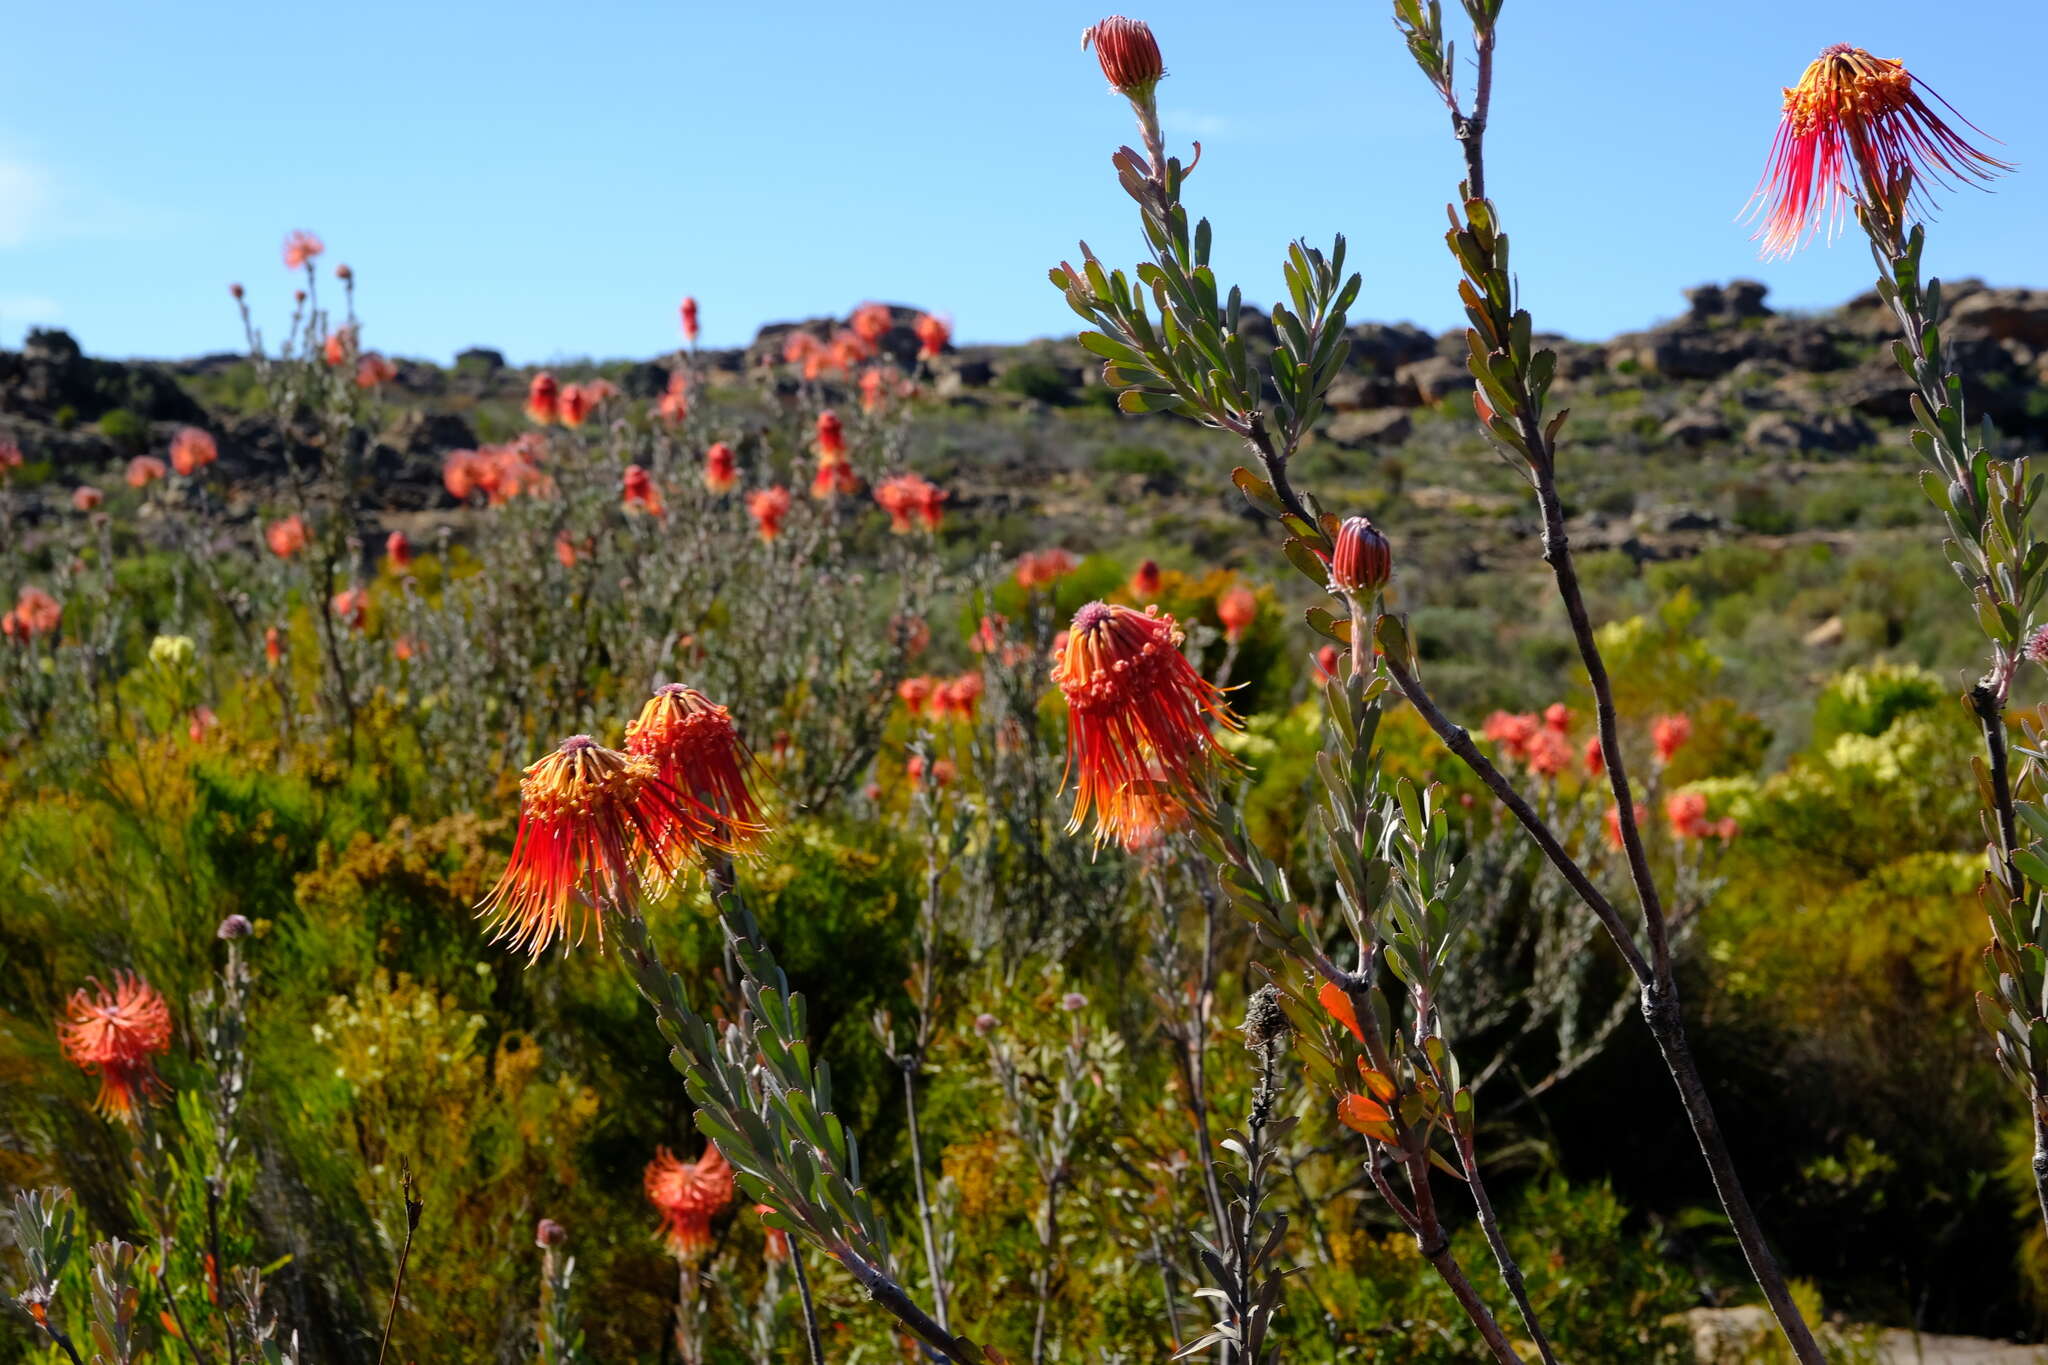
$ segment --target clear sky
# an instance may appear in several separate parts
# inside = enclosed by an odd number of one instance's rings
[[[45,320],[69,328],[97,355],[190,355],[240,344],[225,284],[242,280],[265,317],[281,315],[291,283],[278,255],[286,231],[311,227],[361,276],[367,345],[435,360],[480,343],[520,360],[651,354],[675,344],[675,301],[700,297],[708,344],[739,344],[763,321],[844,311],[870,297],[951,313],[963,341],[1016,341],[1076,325],[1044,274],[1084,236],[1109,259],[1133,258],[1137,226],[1107,161],[1132,125],[1077,40],[1096,3],[693,3],[159,3],[12,4],[0,132],[0,346]],[[1828,306],[1867,286],[1872,270],[1857,240],[1765,266],[1736,222],[1770,145],[1781,87],[1834,40],[1901,58],[2023,163],[1993,194],[1951,193],[1929,251],[1939,273],[2048,286],[2048,145],[2040,105],[2048,10],[2039,0],[1508,0],[1503,19],[1489,170],[1537,326],[1587,337],[1640,326],[1682,309],[1679,289],[1708,278],[1761,277],[1778,307]],[[1277,294],[1286,240],[1346,231],[1366,284],[1355,318],[1459,323],[1442,210],[1461,168],[1440,106],[1409,64],[1383,1],[1124,0],[1159,33],[1169,72],[1160,97],[1171,144],[1205,143],[1189,201],[1216,223],[1218,268],[1258,302]]]

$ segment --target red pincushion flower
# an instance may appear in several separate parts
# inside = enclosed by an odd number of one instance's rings
[[[1546,725],[1530,736],[1523,751],[1530,770],[1540,776],[1554,778],[1560,775],[1571,762],[1572,754],[1570,743],[1564,734]]]
[[[99,488],[89,485],[80,485],[72,491],[71,500],[75,509],[81,512],[89,512],[98,509],[104,500],[104,494]]]
[[[631,464],[625,469],[623,478],[622,503],[625,507],[642,509],[658,518],[665,516],[665,504],[659,488],[645,468],[637,464]]]
[[[779,485],[759,490],[748,496],[747,505],[749,514],[756,523],[760,537],[765,542],[773,542],[782,533],[782,524],[792,505],[792,497],[788,490]]]
[[[884,401],[887,375],[880,367],[869,367],[862,372],[858,382],[863,412],[871,412]]]
[[[920,676],[903,679],[897,686],[897,695],[911,716],[921,716],[939,684],[933,678]]]
[[[306,265],[324,251],[324,245],[317,235],[307,230],[295,230],[286,237],[283,249],[283,260],[288,269],[297,269]]]
[[[344,624],[358,631],[364,627],[366,616],[367,596],[362,588],[353,586],[333,595],[330,604],[333,615]]]
[[[893,317],[889,306],[877,303],[866,303],[857,308],[850,319],[850,330],[871,348],[887,334],[893,323]]]
[[[14,607],[0,617],[0,637],[25,642],[34,636],[54,634],[61,622],[62,608],[58,600],[39,588],[29,586],[20,590]]]
[[[264,537],[270,550],[280,558],[290,558],[306,547],[310,538],[307,526],[298,515],[294,514],[267,526]]]
[[[644,862],[664,877],[671,875],[691,849],[711,836],[708,818],[660,778],[652,758],[610,750],[579,734],[523,771],[520,822],[507,868],[479,909],[496,924],[495,938],[534,958],[567,932],[574,917],[578,942],[594,917],[602,945],[605,909],[629,907],[637,903],[640,867]]]
[[[1929,207],[1919,179],[1988,181],[2011,166],[1974,148],[1920,95],[1923,90],[1954,115],[1955,108],[1915,79],[1898,60],[1878,58],[1848,43],[1827,47],[1806,69],[1797,85],[1784,91],[1783,112],[1767,166],[1752,197],[1753,212],[1764,215],[1758,234],[1766,257],[1789,255],[1825,226],[1830,238],[1839,224],[1846,200],[1860,195],[1860,186],[1886,183],[1903,170],[1915,173],[1914,197],[1924,210]]]
[[[1690,717],[1681,712],[1657,717],[1652,724],[1651,730],[1653,747],[1660,763],[1669,764],[1675,755],[1690,739],[1693,727]]]
[[[627,728],[625,752],[652,760],[658,779],[713,820],[713,836],[706,840],[722,847],[744,846],[765,832],[759,806],[746,781],[746,769],[753,761],[732,720],[728,709],[709,700],[704,694],[681,684],[668,684],[658,688]]]
[[[408,538],[402,531],[392,531],[387,538],[386,547],[386,556],[393,569],[402,572],[413,563],[414,553]]]
[[[935,315],[926,313],[920,315],[913,324],[913,330],[920,343],[920,356],[927,359],[936,358],[949,346],[953,328],[949,322]]]
[[[816,421],[816,433],[817,447],[821,460],[843,456],[847,450],[842,421],[834,411],[828,409],[820,413]]]
[[[111,994],[97,979],[91,980],[91,991],[82,988],[74,993],[58,1029],[61,1046],[70,1061],[101,1080],[95,1108],[105,1116],[127,1118],[135,1114],[137,1102],[164,1093],[165,1088],[154,1068],[153,1058],[168,1051],[172,1032],[172,1019],[162,995],[140,976],[125,971],[117,973]]]
[[[1605,774],[1606,766],[1604,752],[1600,739],[1596,736],[1588,740],[1584,750],[1584,762],[1590,777],[1598,778]]]
[[[587,386],[569,385],[560,388],[557,399],[556,412],[557,419],[562,425],[573,428],[580,427],[588,418],[596,403],[595,396]]]
[[[151,456],[137,456],[126,466],[125,481],[131,486],[139,489],[166,476],[167,468],[163,461]]]
[[[1096,601],[1079,610],[1051,674],[1068,702],[1068,772],[1076,779],[1076,803],[1069,830],[1078,830],[1092,812],[1098,841],[1137,832],[1157,811],[1151,802],[1200,803],[1199,783],[1220,753],[1209,723],[1238,727],[1219,690],[1201,676],[1181,653],[1183,637],[1171,616]]]
[[[359,389],[373,389],[392,382],[398,377],[395,364],[380,353],[370,352],[361,356],[358,360],[354,382]]]
[[[1529,744],[1542,726],[1537,715],[1526,713],[1518,714],[1495,710],[1484,722],[1481,733],[1484,738],[1500,745],[1505,753],[1516,758],[1527,758]]]
[[[692,296],[686,296],[681,302],[679,310],[682,332],[688,342],[695,343],[699,336],[699,310],[697,300]]]
[[[1256,618],[1258,607],[1257,595],[1247,587],[1235,586],[1222,593],[1217,600],[1215,611],[1229,641],[1239,640]]]
[[[1148,602],[1157,597],[1162,590],[1163,576],[1160,567],[1155,560],[1147,558],[1139,565],[1129,582],[1128,589],[1131,595],[1141,602]]]
[[[1050,586],[1060,578],[1073,571],[1078,562],[1072,554],[1060,547],[1038,552],[1027,552],[1019,558],[1014,573],[1016,583],[1027,591]]]
[[[179,429],[170,446],[171,464],[178,474],[189,477],[206,465],[216,461],[218,454],[216,441],[208,432],[190,426]]]
[[[1145,98],[1164,74],[1163,60],[1155,38],[1146,23],[1119,15],[1107,18],[1085,30],[1082,36],[1083,50],[1093,45],[1105,76],[1114,89],[1130,98]]]
[[[665,392],[659,399],[656,406],[657,415],[663,420],[673,424],[682,422],[687,416],[689,409],[686,375],[682,371],[671,372]]]
[[[905,534],[917,527],[933,532],[939,527],[948,494],[917,474],[903,474],[886,479],[875,488],[874,499],[890,516],[892,533]]]
[[[559,418],[562,389],[559,383],[551,373],[542,372],[535,375],[531,381],[525,407],[526,413],[530,420],[543,425],[555,422]]]
[[[703,477],[705,486],[710,492],[722,494],[729,491],[737,484],[736,457],[730,446],[722,442],[713,445],[706,451]]]
[[[939,684],[932,693],[932,708],[936,716],[968,721],[973,720],[980,698],[984,695],[986,686],[983,676],[977,672],[968,672]]]
[[[692,1262],[712,1248],[711,1220],[734,1202],[736,1182],[731,1168],[715,1145],[707,1144],[705,1151],[695,1163],[684,1163],[665,1147],[658,1147],[655,1158],[646,1166],[643,1179],[646,1195],[661,1217],[658,1233],[672,1255]]]

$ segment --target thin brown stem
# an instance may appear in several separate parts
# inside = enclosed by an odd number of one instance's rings
[[[169,1284],[165,1266],[168,1250],[168,1245],[161,1248],[154,1277],[176,1329],[176,1335],[198,1365],[210,1365],[210,1359],[201,1349],[185,1323]]]
[[[417,1185],[408,1164],[401,1167],[401,1183],[407,1222],[406,1233],[397,1265],[394,1283],[377,1359],[377,1365],[385,1365],[402,1294],[403,1285],[411,1248],[423,1206],[417,1195]]]
[[[1533,1344],[1546,1365],[1559,1365],[1553,1349],[1529,1299],[1524,1279],[1518,1263],[1507,1245],[1496,1213],[1481,1176],[1472,1135],[1468,1128],[1460,1126],[1457,1135],[1459,1157],[1480,1223],[1501,1275]]]
[[[807,1275],[796,1239],[790,1240],[790,1259],[798,1291],[800,1309],[811,1365],[824,1365],[824,1357],[818,1329],[815,1309]]]

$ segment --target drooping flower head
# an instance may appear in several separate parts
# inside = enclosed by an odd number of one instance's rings
[[[1079,829],[1092,812],[1097,839],[1125,837],[1151,818],[1143,803],[1162,800],[1182,804],[1202,800],[1197,785],[1220,754],[1210,723],[1236,728],[1238,723],[1223,702],[1222,692],[1199,675],[1181,652],[1183,637],[1170,615],[1094,601],[1078,611],[1051,674],[1068,703],[1068,771],[1076,780],[1076,801],[1070,829]]]
[[[1827,47],[1806,69],[1796,86],[1784,90],[1783,111],[1769,160],[1752,199],[1753,213],[1763,215],[1758,234],[1766,257],[1787,256],[1824,228],[1832,238],[1848,200],[1862,197],[1865,186],[1886,184],[1903,171],[1914,175],[1914,197],[1927,208],[1922,182],[1987,181],[2010,166],[1974,147],[1942,118],[1923,92],[1976,132],[1948,103],[1913,77],[1899,60],[1879,58],[1851,44]]]
[[[693,296],[687,296],[681,301],[679,312],[682,331],[686,340],[694,345],[700,334],[698,301]]]
[[[535,957],[568,931],[573,917],[579,942],[594,915],[602,944],[605,908],[633,906],[637,901],[641,865],[651,865],[660,876],[671,876],[689,850],[711,833],[708,820],[686,799],[660,780],[653,759],[608,749],[580,734],[526,769],[522,777],[520,822],[507,869],[479,908],[496,926],[495,938]]]
[[[298,269],[305,266],[324,251],[324,244],[318,236],[309,230],[293,230],[284,241],[283,260],[288,269]]]
[[[132,487],[140,489],[166,476],[167,468],[163,461],[153,456],[139,456],[131,459],[126,468],[125,481]]]
[[[711,817],[715,842],[726,847],[746,845],[764,832],[759,806],[746,781],[746,769],[754,762],[726,707],[716,704],[699,691],[678,683],[658,688],[626,730],[626,753],[651,759],[658,779],[697,808],[692,814]]]
[[[644,1173],[644,1190],[660,1216],[658,1234],[672,1255],[683,1261],[696,1261],[712,1247],[711,1220],[734,1202],[736,1184],[732,1170],[715,1145],[707,1143],[705,1151],[695,1163],[684,1163],[665,1147],[660,1147]]]
[[[290,558],[305,548],[309,541],[309,533],[305,523],[296,513],[269,525],[265,531],[265,538],[269,549],[280,558]]]
[[[945,319],[929,313],[923,313],[913,322],[913,331],[920,343],[920,357],[927,359],[935,358],[945,351],[950,343],[952,332],[951,324]]]
[[[171,465],[179,475],[189,477],[218,458],[216,441],[210,434],[198,428],[188,426],[180,429],[173,439],[170,449]]]
[[[560,384],[550,372],[542,372],[535,375],[530,382],[525,408],[526,414],[533,422],[544,425],[555,422],[559,416],[559,408],[562,391]]]
[[[117,973],[111,993],[94,978],[89,989],[76,990],[58,1027],[60,1043],[68,1059],[101,1081],[94,1108],[107,1117],[129,1118],[136,1112],[137,1103],[164,1093],[165,1088],[154,1070],[154,1058],[168,1051],[172,1033],[172,1019],[162,995],[141,976],[125,971]]]
[[[730,491],[737,483],[736,459],[732,448],[724,442],[714,443],[706,452],[703,478],[706,489],[716,495]]]
[[[1082,36],[1082,49],[1094,48],[1105,76],[1113,89],[1132,99],[1146,99],[1164,74],[1163,60],[1155,38],[1146,23],[1119,15],[1107,18],[1085,30]]]
[[[747,506],[750,517],[755,521],[761,540],[772,543],[782,533],[782,524],[792,506],[792,497],[787,489],[778,485],[756,491],[747,498]]]

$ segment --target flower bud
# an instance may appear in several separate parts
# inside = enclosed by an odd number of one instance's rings
[[[1088,1000],[1085,994],[1078,992],[1068,992],[1061,997],[1060,1005],[1063,1010],[1069,1012],[1076,1012],[1087,1007]]]
[[[1392,563],[1390,543],[1366,517],[1354,516],[1343,521],[1337,536],[1335,552],[1331,562],[1330,582],[1336,590],[1347,593],[1377,593],[1390,579]]]
[[[230,914],[221,921],[217,928],[216,937],[222,940],[231,941],[246,938],[253,932],[252,923],[242,914]]]
[[[982,1013],[977,1016],[972,1025],[977,1035],[985,1037],[997,1027],[999,1021],[992,1013]]]
[[[537,1246],[545,1248],[559,1247],[567,1241],[567,1232],[564,1226],[551,1218],[541,1218],[536,1225],[535,1242]]]
[[[1094,47],[1103,71],[1113,88],[1130,98],[1144,98],[1164,75],[1162,57],[1155,38],[1146,22],[1112,15],[1083,32],[1082,48]]]

